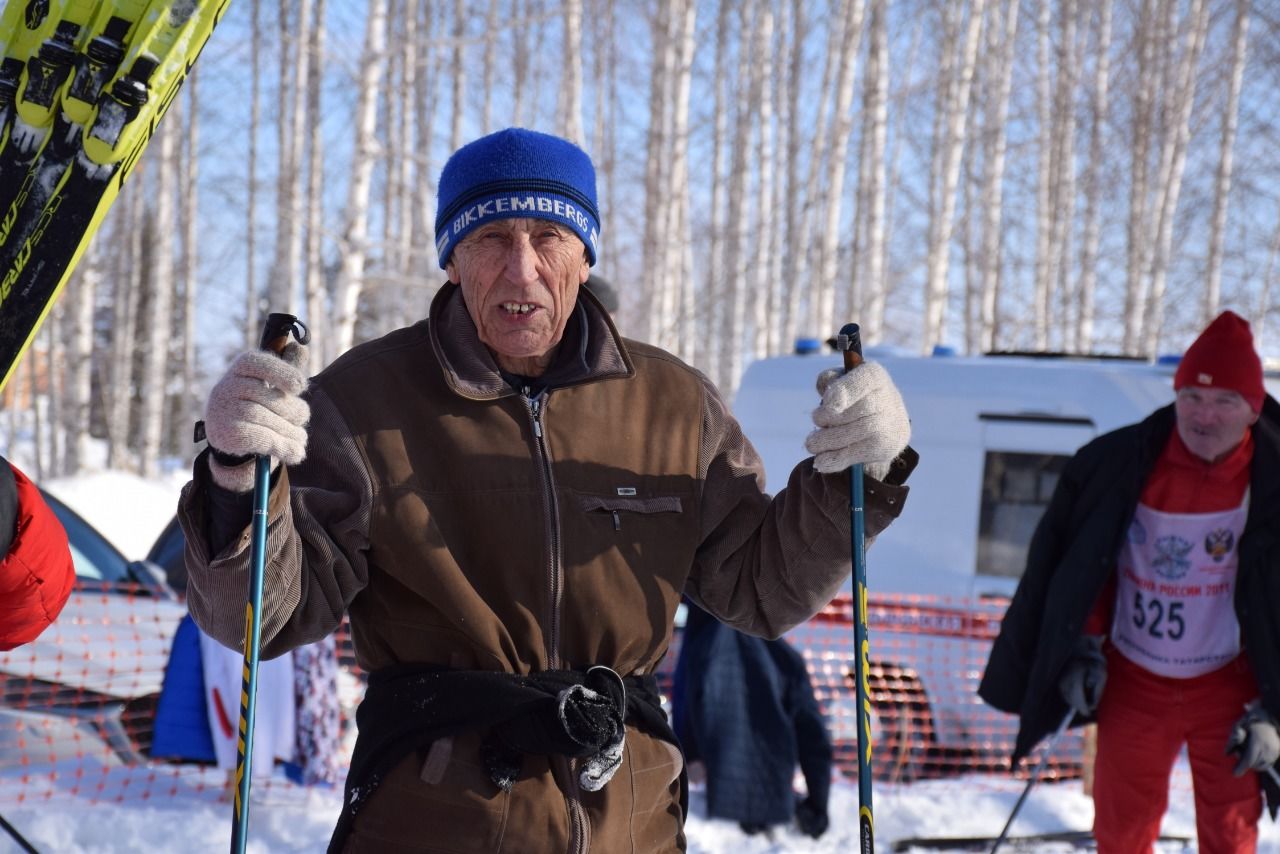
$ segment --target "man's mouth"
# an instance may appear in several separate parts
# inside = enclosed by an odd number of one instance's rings
[[[526,314],[536,308],[536,305],[528,303],[506,302],[499,305],[506,312],[510,314]]]

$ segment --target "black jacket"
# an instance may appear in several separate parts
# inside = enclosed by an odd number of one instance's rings
[[[1175,426],[1173,405],[1157,410],[1142,422],[1102,435],[1079,450],[1067,465],[1030,544],[1026,569],[1004,618],[979,688],[979,695],[996,709],[1020,715],[1020,727],[1012,758],[1014,765],[1051,731],[1068,711],[1056,685],[1093,605],[1115,568],[1120,547],[1145,483]],[[1255,449],[1250,471],[1251,495],[1245,530],[1240,540],[1235,602],[1245,652],[1253,668],[1264,707],[1274,717],[1280,718],[1280,405],[1269,395],[1253,431]],[[1280,795],[1266,774],[1261,776],[1274,814]]]

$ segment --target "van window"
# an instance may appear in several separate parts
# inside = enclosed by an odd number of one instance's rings
[[[978,575],[1019,578],[1024,570],[1030,539],[1051,497],[1059,476],[1069,459],[1067,455],[997,451],[987,451],[985,459],[980,512],[976,571]]]

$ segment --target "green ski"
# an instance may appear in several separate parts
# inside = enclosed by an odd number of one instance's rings
[[[0,14],[0,122],[0,301],[0,389],[4,386],[157,127],[231,0],[9,0]]]

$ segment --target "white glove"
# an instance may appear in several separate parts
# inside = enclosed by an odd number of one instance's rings
[[[806,438],[805,447],[815,457],[814,468],[824,473],[839,472],[854,464],[863,464],[865,473],[878,480],[887,474],[891,463],[906,447],[910,439],[910,421],[900,394],[886,370],[879,363],[865,362],[847,373],[832,368],[819,374],[816,385],[823,402],[812,414],[816,429]]]
[[[1237,778],[1249,770],[1264,772],[1275,765],[1280,758],[1280,730],[1276,721],[1257,703],[1248,705],[1246,713],[1233,727],[1226,749],[1227,755],[1236,754],[1239,758],[1233,772]]]
[[[210,393],[204,418],[206,434],[210,447],[232,456],[265,454],[287,465],[294,465],[304,460],[307,436],[306,427],[310,414],[309,405],[299,396],[306,388],[307,346],[291,341],[280,355],[261,350],[246,351],[237,357]],[[209,457],[209,468],[214,481],[225,489],[244,493],[253,489],[254,469],[252,461],[233,466],[226,466]]]

